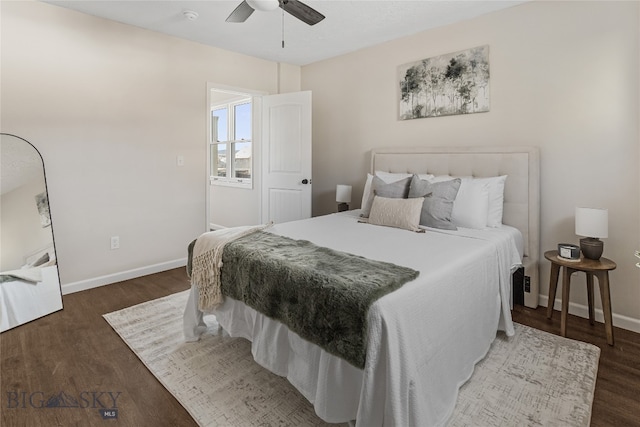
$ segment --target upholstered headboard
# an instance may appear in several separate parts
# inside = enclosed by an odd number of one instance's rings
[[[371,173],[377,171],[442,175],[484,177],[508,175],[505,183],[503,223],[520,229],[524,240],[524,260],[525,272],[531,279],[531,293],[525,293],[525,306],[536,307],[538,303],[538,275],[540,204],[539,175],[539,151],[537,147],[500,146],[502,147],[422,147],[373,149],[371,153]]]

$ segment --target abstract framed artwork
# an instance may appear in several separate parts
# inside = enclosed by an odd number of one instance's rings
[[[490,107],[490,85],[489,46],[486,45],[430,58],[398,66],[399,102],[399,119],[404,120],[452,115],[488,112]]]

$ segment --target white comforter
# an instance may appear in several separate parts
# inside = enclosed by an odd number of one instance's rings
[[[423,233],[357,223],[357,210],[275,225],[270,231],[293,238],[309,240],[319,245],[420,270],[418,278],[375,302],[369,310],[367,357],[364,371],[304,340],[280,323],[264,316],[240,302],[228,298],[215,312],[218,322],[233,336],[242,336],[252,341],[252,352],[257,362],[279,375],[285,376],[313,404],[317,414],[327,422],[343,422],[356,419],[356,426],[443,426],[453,411],[459,387],[471,376],[475,364],[484,357],[499,328],[513,335],[513,325],[510,315],[510,273],[521,261],[518,231],[510,227],[486,230],[460,229],[454,232],[429,229]],[[194,341],[201,331],[202,314],[197,309],[197,294],[193,288],[185,314],[185,339]]]

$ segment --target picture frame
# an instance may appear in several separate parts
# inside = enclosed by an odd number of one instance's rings
[[[409,120],[413,119],[475,113],[488,112],[490,108],[490,83],[489,46],[485,45],[457,52],[441,55],[405,64],[398,67],[399,106],[399,120]]]

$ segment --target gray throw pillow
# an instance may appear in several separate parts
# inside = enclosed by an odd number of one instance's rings
[[[425,180],[421,180],[418,176],[414,175],[411,180],[408,198],[423,197],[431,192],[431,197],[425,197],[420,218],[420,225],[436,228],[450,230],[457,230],[457,227],[452,223],[451,216],[453,204],[461,184],[461,179],[459,178],[447,181],[432,183]]]
[[[412,177],[408,177],[392,183],[387,184],[384,180],[376,176],[373,177],[371,188],[372,193],[367,201],[367,205],[362,207],[361,216],[368,218],[370,213],[371,207],[373,203],[374,195],[387,198],[407,198],[409,193],[409,188],[412,181]]]

